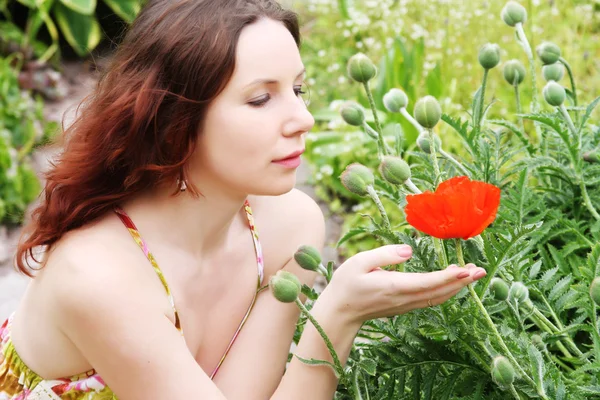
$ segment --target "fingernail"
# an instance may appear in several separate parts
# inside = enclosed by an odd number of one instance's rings
[[[468,271],[464,271],[457,275],[458,280],[459,279],[462,279],[467,277],[471,275],[470,274]]]
[[[476,272],[473,277],[475,279],[480,279],[487,275],[487,272],[484,270],[480,270]]]
[[[397,247],[397,253],[402,257],[408,257],[412,256],[412,249],[410,246],[406,245],[401,245]]]

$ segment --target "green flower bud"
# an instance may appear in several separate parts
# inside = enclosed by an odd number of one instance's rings
[[[590,286],[590,296],[596,305],[600,306],[600,277],[595,277]]]
[[[418,146],[424,153],[429,154],[431,153],[430,140],[429,133],[427,132],[421,132],[418,137],[417,140],[417,144]],[[441,148],[442,142],[438,135],[434,134],[435,149],[437,150]]]
[[[564,67],[562,63],[553,63],[555,64],[544,65],[542,68],[542,72],[544,77],[546,81],[555,81],[557,82],[561,80],[564,75]]]
[[[425,128],[431,129],[434,128],[441,118],[442,112],[440,105],[436,99],[432,96],[425,96],[418,101],[415,105],[414,112],[414,116],[418,123]]]
[[[362,126],[365,120],[365,116],[363,107],[357,103],[351,101],[347,101],[340,109],[340,113],[344,121],[350,125],[355,126]]]
[[[544,65],[554,64],[558,61],[561,55],[561,51],[559,47],[555,44],[551,42],[544,42],[535,49],[538,55]]]
[[[347,67],[348,73],[350,77],[355,81],[361,83],[365,83],[372,79],[377,74],[377,69],[373,62],[363,53],[357,53],[356,55],[352,56],[349,60]]]
[[[493,68],[497,66],[500,61],[500,47],[496,44],[489,43],[482,46],[479,52],[478,59],[480,64],[484,69],[488,70]]]
[[[279,301],[286,303],[294,302],[299,297],[301,285],[297,277],[293,274],[289,272],[280,270],[269,279],[269,286],[275,298]]]
[[[354,163],[346,167],[346,168],[340,177],[343,185],[351,192],[361,196],[365,196],[368,194],[367,187],[374,185],[374,176],[371,170],[362,164]]]
[[[566,97],[566,93],[564,88],[559,84],[553,81],[549,81],[546,85],[543,90],[543,95],[546,102],[550,105],[556,107],[562,105]]]
[[[499,278],[492,278],[490,286],[490,290],[493,294],[496,300],[503,301],[507,299],[509,294],[509,287],[507,283],[503,280]]]
[[[531,343],[539,349],[543,349],[545,345],[541,336],[537,334],[535,334],[531,336]]]
[[[529,293],[528,289],[523,283],[519,282],[513,282],[510,288],[509,293],[509,297],[514,300],[517,300],[521,303],[525,302],[529,297]]]
[[[321,263],[321,256],[317,249],[311,246],[305,245],[299,247],[294,256],[295,261],[297,262],[299,266],[306,270],[314,271],[318,270]]]
[[[588,162],[593,163],[600,163],[600,152],[597,150],[593,150],[583,154],[583,159]]]
[[[493,381],[498,385],[502,387],[508,387],[514,382],[515,378],[515,372],[513,367],[510,362],[506,357],[502,356],[496,356],[493,360],[492,364],[491,373]]]
[[[522,5],[515,1],[508,1],[504,7],[501,12],[501,17],[506,24],[513,27],[520,23],[524,24],[527,19],[527,11]]]
[[[402,90],[394,88],[389,91],[383,96],[383,103],[385,107],[388,111],[397,113],[401,111],[401,109],[406,107],[408,104],[408,98],[406,94]]]
[[[379,167],[379,171],[383,178],[390,183],[398,185],[403,184],[411,177],[411,172],[410,167],[404,160],[399,157],[391,156],[384,156],[382,162]]]
[[[513,85],[516,83],[517,85],[521,84],[524,80],[526,75],[526,70],[524,66],[520,61],[515,59],[507,61],[504,65],[503,72],[504,79],[510,84]]]

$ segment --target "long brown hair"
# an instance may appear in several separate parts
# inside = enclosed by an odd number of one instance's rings
[[[41,247],[48,249],[66,233],[96,219],[120,203],[147,188],[185,178],[185,167],[196,146],[199,127],[209,103],[222,91],[233,74],[237,42],[243,28],[261,18],[269,18],[283,23],[300,47],[300,35],[296,13],[284,9],[274,0],[149,0],[131,26],[93,92],[80,105],[81,113],[65,132],[65,144],[63,152],[47,174],[40,205],[33,211],[31,220],[18,245],[15,258],[18,270],[33,277],[29,257],[35,261],[34,249]],[[191,185],[187,189],[197,196],[198,190]]]

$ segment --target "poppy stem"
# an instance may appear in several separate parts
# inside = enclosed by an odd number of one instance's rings
[[[375,203],[377,207],[378,208],[383,220],[384,226],[387,230],[391,230],[391,225],[388,217],[384,207],[380,199],[372,185],[368,185],[367,187],[367,191],[369,195]]]
[[[437,185],[440,180],[440,175],[441,175],[437,158],[437,153],[434,138],[434,134],[432,129],[427,129],[428,135],[429,133],[429,137],[430,143],[433,145],[430,145],[432,162],[434,167],[435,176],[434,181],[434,189],[437,188]]]
[[[548,399],[542,387],[538,387],[534,381],[527,375],[513,355],[500,334],[476,292],[470,283],[467,287],[472,297],[498,341],[506,356],[518,370],[522,378],[535,388],[542,399]],[[457,259],[460,267],[465,267],[465,260],[464,262],[462,247],[460,238],[455,238]]]

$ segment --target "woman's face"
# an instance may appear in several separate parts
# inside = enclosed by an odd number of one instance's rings
[[[244,28],[240,36],[237,48],[235,70],[226,87],[210,105],[200,131],[200,136],[196,152],[192,158],[189,171],[190,179],[199,183],[198,187],[202,192],[202,184],[207,178],[218,185],[223,185],[234,193],[261,195],[278,195],[290,191],[295,185],[298,158],[285,159],[304,150],[304,134],[312,128],[314,121],[299,93],[303,89],[304,67],[296,44],[292,36],[282,23],[267,19],[262,19]]]

